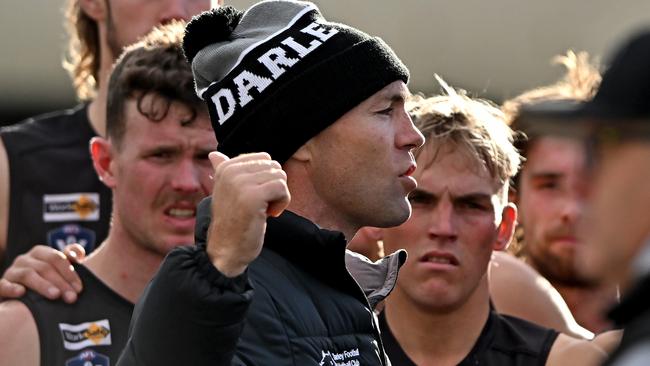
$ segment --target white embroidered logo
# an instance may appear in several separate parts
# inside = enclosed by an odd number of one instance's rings
[[[339,32],[338,30],[319,23],[315,21],[299,31],[312,38],[308,45],[302,44],[292,37],[287,37],[257,59],[260,64],[264,65],[270,75],[257,75],[248,70],[243,70],[232,79],[236,88],[233,90],[227,87],[222,88],[212,95],[211,99],[215,107],[218,118],[217,122],[221,125],[233,115],[238,107],[243,107],[255,99],[248,93],[252,88],[261,93],[268,87],[280,76],[303,58]],[[288,54],[294,54],[298,57],[292,57]],[[267,47],[274,45],[263,44]]]
[[[359,351],[358,348],[349,350],[338,353],[334,353],[330,351],[322,351],[322,358],[319,364],[321,366],[359,366],[360,364],[358,359],[359,355]]]

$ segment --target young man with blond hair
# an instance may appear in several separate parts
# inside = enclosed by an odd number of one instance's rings
[[[506,365],[560,365],[572,361],[596,361],[603,353],[592,345],[518,318],[498,313],[491,303],[487,270],[494,251],[504,250],[512,238],[517,218],[517,209],[508,199],[509,182],[519,169],[520,157],[513,144],[513,134],[504,121],[503,115],[498,108],[485,101],[470,98],[441,82],[447,94],[428,98],[415,98],[409,105],[410,115],[427,140],[424,146],[416,151],[417,170],[415,176],[420,185],[408,195],[413,208],[412,217],[405,223],[395,228],[375,229],[388,254],[403,248],[410,254],[402,269],[395,289],[385,302],[385,307],[380,316],[380,325],[387,352],[394,366],[429,365],[470,365],[483,364]]]

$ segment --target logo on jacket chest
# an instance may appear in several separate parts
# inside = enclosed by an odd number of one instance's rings
[[[95,247],[96,235],[94,231],[76,224],[67,224],[47,232],[47,244],[52,247],[59,250],[63,250],[67,245],[77,243],[84,247],[87,254],[91,252]]]
[[[108,319],[104,319],[102,320],[77,324],[71,324],[59,323],[59,329],[60,329],[65,349],[72,350],[78,350],[90,346],[111,345],[111,334],[110,325]]]
[[[106,356],[93,351],[94,350],[84,350],[78,355],[74,357],[67,360],[64,366],[109,366],[110,362],[109,357]]]
[[[360,366],[359,357],[359,352],[358,347],[354,349],[346,350],[340,353],[329,351],[322,351],[322,358],[319,364],[321,366]]]

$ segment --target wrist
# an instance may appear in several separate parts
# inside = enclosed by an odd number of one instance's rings
[[[220,273],[227,277],[231,278],[236,277],[242,274],[246,269],[248,265],[248,262],[242,261],[240,256],[233,256],[223,252],[224,251],[206,250],[211,263]]]

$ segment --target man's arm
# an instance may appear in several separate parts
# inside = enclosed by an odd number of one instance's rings
[[[490,293],[491,297],[498,312],[515,316],[578,338],[593,339],[593,333],[582,327],[576,322],[567,305],[557,290],[544,278],[526,263],[505,252],[495,252],[488,269]]]
[[[550,351],[546,364],[548,366],[563,366],[567,365],[578,366],[594,366],[601,365],[608,355],[597,345],[589,341],[571,337],[564,334],[559,334]]]
[[[216,199],[203,201],[197,209],[196,237],[198,246],[177,248],[169,254],[156,275],[141,297],[132,318],[129,341],[118,362],[118,366],[208,365],[223,366],[236,362],[236,346],[244,326],[244,321],[253,296],[253,290],[247,277],[247,266],[261,253],[267,217],[280,215],[290,201],[285,174],[280,165],[264,153],[241,155],[231,160],[222,154],[212,152],[209,156],[215,170],[212,196]]]
[[[227,277],[215,270],[203,247],[190,246],[175,249],[168,255],[157,274],[145,290],[134,310],[130,327],[129,340],[118,361],[117,366],[160,366],[193,365],[230,366],[235,358],[236,345],[242,332],[246,315],[253,296],[253,291],[247,278],[247,272],[233,278]]]
[[[9,172],[9,166],[7,154],[1,136],[0,138],[0,262],[3,261],[5,253],[8,230],[9,206],[9,188],[10,183]]]
[[[14,300],[0,303],[0,366],[13,366],[17,365],[34,366],[40,365],[40,348],[38,331],[32,315],[28,308],[22,303]]]

